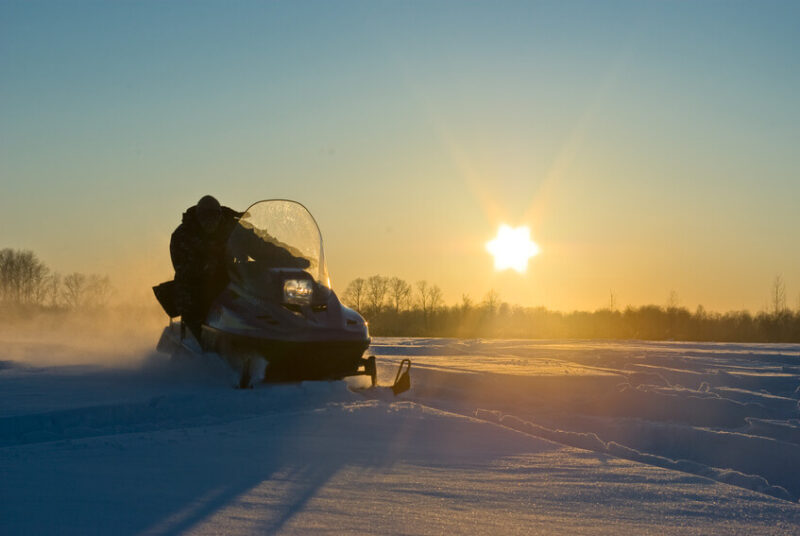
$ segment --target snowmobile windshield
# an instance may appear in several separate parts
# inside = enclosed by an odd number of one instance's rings
[[[288,200],[267,200],[258,202],[248,208],[229,237],[227,246],[228,256],[232,261],[230,265],[231,279],[255,290],[262,288],[266,273],[273,268],[284,268],[301,269],[308,273],[321,285],[331,288],[324,255],[322,237],[315,220],[309,212],[302,204]]]

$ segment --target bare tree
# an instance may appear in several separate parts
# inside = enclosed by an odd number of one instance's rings
[[[87,279],[85,275],[80,273],[75,272],[64,277],[63,284],[63,298],[66,306],[70,308],[75,309],[82,307],[86,296],[85,292],[87,284]]]
[[[418,304],[422,312],[426,325],[430,315],[442,305],[442,293],[440,288],[435,285],[428,285],[427,281],[422,280],[417,282]]]
[[[40,262],[34,253],[30,251],[22,251],[18,253],[18,267],[19,271],[18,288],[18,301],[21,303],[36,303],[41,296],[41,288],[49,272],[46,266]]]
[[[472,300],[468,294],[462,294],[460,308],[463,314],[469,311],[473,308],[473,304]]]
[[[0,299],[5,302],[10,302],[15,301],[16,295],[16,290],[18,276],[16,252],[7,248],[0,251]]]
[[[46,283],[46,302],[52,307],[58,307],[61,303],[62,281],[62,276],[58,273],[54,271],[49,277]]]
[[[410,300],[411,292],[411,286],[405,281],[397,277],[392,277],[388,282],[388,289],[391,305],[395,313],[396,313],[405,308]]]
[[[378,313],[384,306],[389,286],[387,278],[379,275],[373,275],[367,279],[365,287],[366,299],[366,308],[372,313]]]
[[[416,285],[418,296],[417,304],[418,304],[420,310],[424,313],[428,310],[430,298],[429,295],[430,292],[428,284],[426,280],[421,280],[416,283]]]
[[[442,293],[441,289],[437,285],[433,285],[430,289],[430,312],[432,313],[438,310],[442,306],[443,302]]]
[[[347,305],[358,311],[362,311],[363,309],[365,298],[365,280],[362,278],[357,278],[349,283],[343,294],[343,299]]]
[[[786,308],[786,293],[785,284],[781,275],[777,275],[773,283],[771,291],[770,298],[772,308],[772,312],[776,317],[785,312]]]
[[[500,296],[494,289],[490,289],[484,297],[482,304],[482,307],[491,313],[495,313],[499,307],[500,301]]]
[[[0,251],[0,300],[18,304],[41,304],[45,294],[44,290],[50,270],[45,264],[41,262],[33,252],[25,250],[13,250],[8,248]]]
[[[93,308],[101,308],[107,305],[113,291],[110,281],[109,276],[102,276],[95,274],[90,274],[86,279],[84,305]]]
[[[671,290],[668,297],[666,305],[667,310],[673,310],[678,309],[680,303],[679,300],[678,294],[675,290]]]

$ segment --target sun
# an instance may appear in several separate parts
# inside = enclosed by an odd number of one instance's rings
[[[494,257],[495,270],[513,269],[520,273],[526,272],[529,259],[540,252],[539,248],[530,238],[530,231],[528,227],[522,226],[515,228],[505,225],[501,225],[495,238],[486,244],[486,248]]]

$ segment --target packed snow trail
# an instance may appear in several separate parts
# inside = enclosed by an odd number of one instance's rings
[[[214,360],[189,365],[154,356],[123,366],[41,366],[3,357],[19,355],[0,345],[0,532],[51,534],[304,533],[319,532],[430,534],[453,533],[550,534],[798,534],[800,504],[753,491],[750,481],[732,486],[686,471],[686,467],[661,468],[654,460],[632,461],[628,446],[608,440],[611,429],[633,441],[635,421],[646,439],[657,425],[720,435],[728,431],[674,421],[670,423],[613,415],[614,403],[593,414],[582,413],[594,398],[636,372],[627,369],[628,360],[652,364],[667,356],[659,345],[604,346],[591,343],[562,344],[562,350],[515,341],[377,340],[374,349],[388,363],[413,353],[413,390],[399,399],[368,400],[338,382],[231,389],[237,378]],[[791,407],[774,397],[793,399],[780,382],[770,378],[775,393],[735,386],[737,396],[768,398],[773,418],[744,424],[739,434],[766,440],[792,427]],[[760,367],[794,366],[790,348],[772,353],[761,351]],[[713,451],[709,436],[691,436],[701,451]],[[389,363],[381,368],[383,383],[390,382],[394,372]],[[761,458],[761,467],[777,464],[770,449]],[[691,370],[708,380],[712,374],[695,365]],[[679,434],[672,446],[654,446],[669,451],[686,439]],[[709,383],[701,392],[721,389],[720,383]],[[719,367],[729,366],[730,356],[720,355]],[[725,405],[719,419],[732,423],[737,419],[725,415]],[[686,404],[704,397],[678,396]],[[605,356],[590,363],[593,351]],[[714,362],[715,349],[704,358]],[[678,355],[696,352],[684,347]],[[638,454],[657,456],[644,448]]]
[[[719,344],[582,341],[489,341],[381,339],[372,348],[386,362],[413,355],[415,361],[413,397],[425,403],[479,416],[564,444],[700,475],[793,501],[800,497],[800,345]]]

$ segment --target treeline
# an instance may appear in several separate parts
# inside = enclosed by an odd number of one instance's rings
[[[367,278],[358,278],[348,285],[342,296],[344,303],[358,311],[369,321],[371,334],[378,336],[422,336],[468,338],[544,338],[623,339],[740,342],[800,342],[800,311],[790,311],[785,304],[785,290],[778,296],[775,291],[784,284],[778,278],[773,286],[773,306],[771,310],[752,314],[747,311],[720,313],[707,312],[701,305],[694,311],[672,304],[664,307],[653,305],[626,308],[622,310],[607,308],[592,312],[576,311],[567,313],[549,310],[543,307],[525,307],[502,302],[497,292],[491,291],[478,303],[465,295],[458,305],[444,305],[439,287],[421,280],[413,286],[397,277],[388,278],[377,275]]]
[[[14,308],[93,309],[105,307],[114,293],[109,277],[95,274],[71,273],[65,276],[53,271],[30,250],[0,249],[0,303],[5,309]]]

